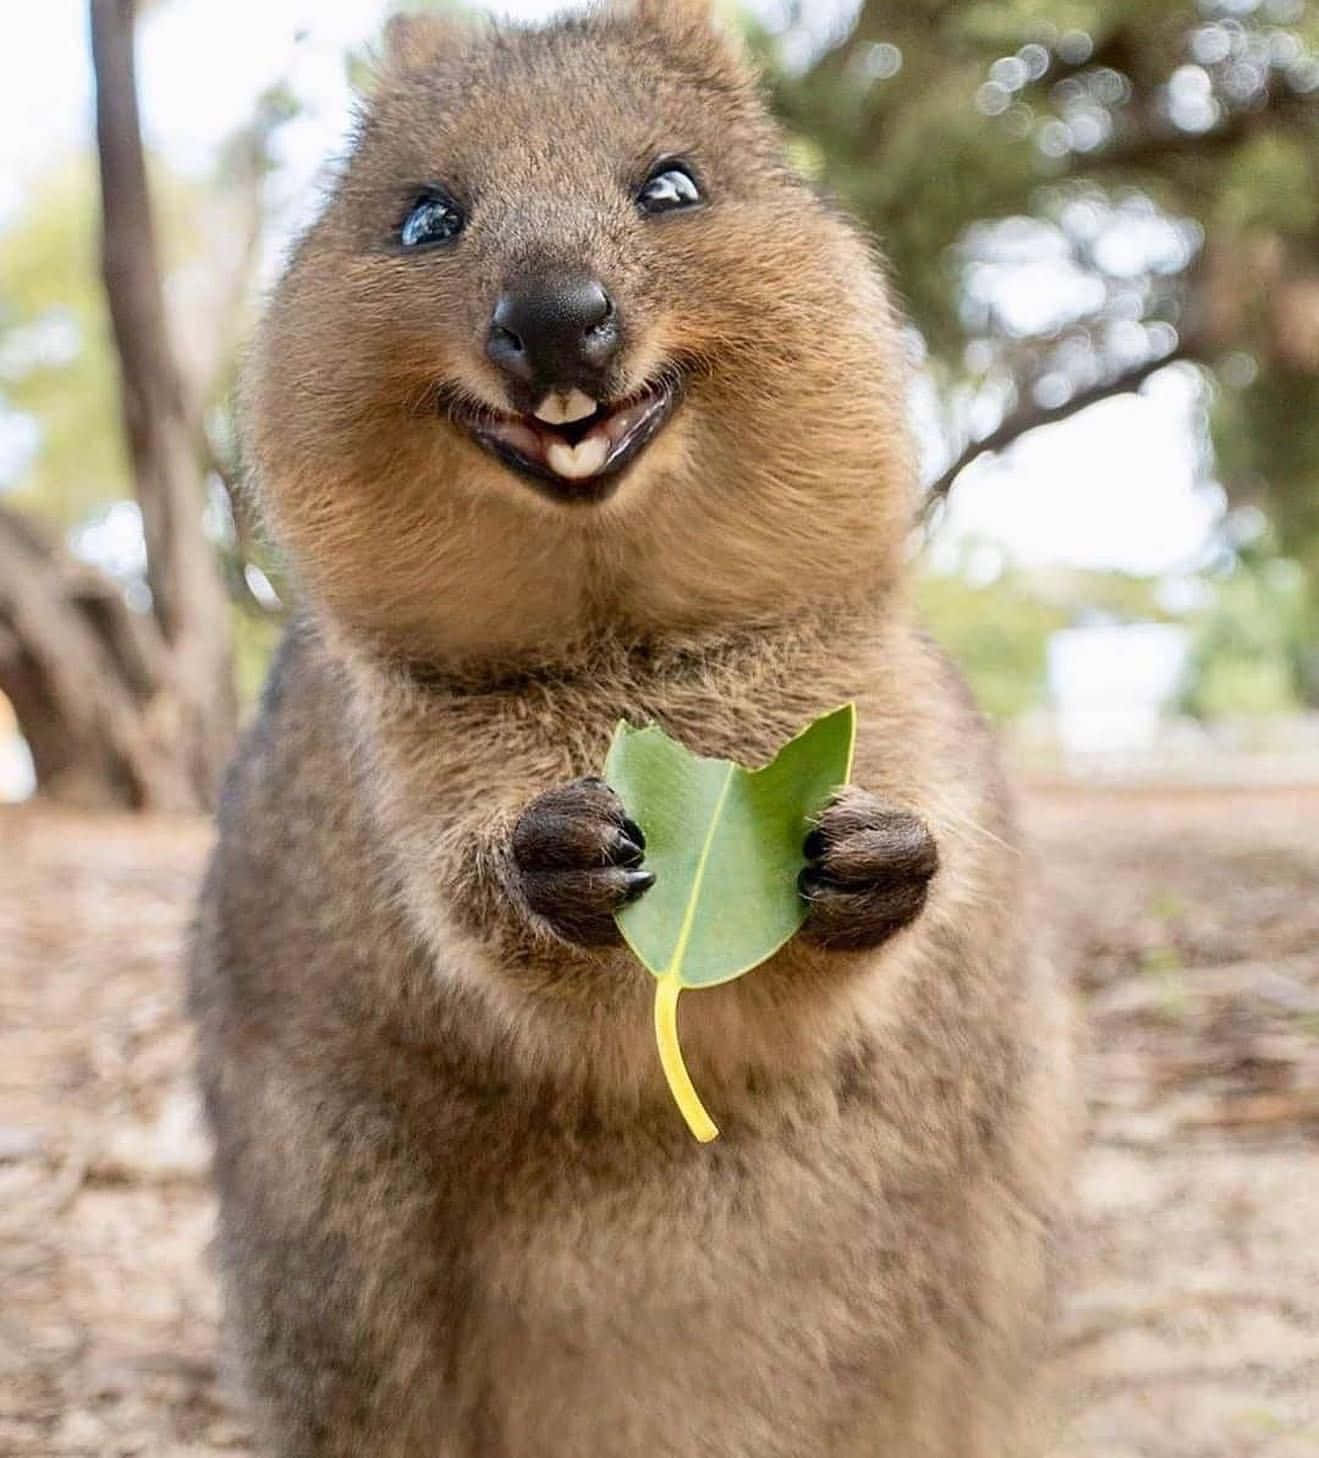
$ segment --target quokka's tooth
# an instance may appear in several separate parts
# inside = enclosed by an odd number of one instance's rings
[[[550,444],[546,453],[547,462],[557,474],[567,479],[577,480],[589,477],[597,473],[604,465],[609,452],[609,440],[601,435],[590,435],[573,447],[564,442],[556,441]]]
[[[536,417],[545,423],[554,426],[574,423],[595,414],[597,402],[575,387],[569,392],[553,391],[547,394],[535,411]]]

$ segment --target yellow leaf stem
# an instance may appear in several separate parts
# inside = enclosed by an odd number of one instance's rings
[[[718,1137],[718,1130],[701,1101],[693,1085],[684,1062],[678,1038],[677,1021],[677,1007],[682,985],[677,974],[671,972],[657,979],[654,1013],[656,1035],[662,1067],[672,1095],[692,1134],[700,1143],[709,1143]]]

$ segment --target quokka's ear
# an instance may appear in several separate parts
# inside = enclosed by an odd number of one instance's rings
[[[631,8],[638,18],[657,26],[676,23],[680,25],[702,24],[713,25],[715,14],[715,0],[632,0]]]
[[[424,13],[418,14],[396,13],[390,17],[385,26],[382,48],[382,69],[386,71],[403,72],[424,68],[462,37],[464,29],[463,19],[450,13]]]
[[[711,59],[739,70],[745,69],[746,54],[740,39],[721,14],[725,7],[717,0],[613,0],[606,9],[619,17],[642,24],[679,43],[702,51]]]

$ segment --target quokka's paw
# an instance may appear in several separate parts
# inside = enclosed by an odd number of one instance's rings
[[[627,816],[620,800],[602,779],[582,778],[551,790],[532,801],[519,817],[512,834],[512,856],[524,902],[563,939],[582,946],[608,946],[620,941],[613,913],[642,894],[654,883],[654,874],[643,868],[645,838],[639,826]]]
[[[939,863],[937,846],[925,822],[911,813],[886,807],[881,801],[862,791],[848,790],[826,809],[805,840],[804,851],[808,864],[799,875],[799,890],[810,906],[803,934],[820,945],[845,951],[875,948],[917,918],[926,903],[928,889]]]

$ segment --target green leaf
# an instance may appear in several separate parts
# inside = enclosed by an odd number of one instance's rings
[[[622,723],[615,733],[604,775],[646,835],[647,863],[657,882],[644,897],[620,911],[617,922],[629,946],[657,979],[656,1023],[661,1055],[673,1093],[698,1138],[709,1139],[717,1132],[690,1085],[676,1040],[676,1003],[680,989],[716,986],[753,970],[787,942],[805,921],[806,907],[796,888],[805,834],[834,791],[850,778],[855,732],[855,707],[849,704],[821,718],[787,744],[767,767],[751,771],[730,761],[696,756],[654,726],[639,730]]]
[[[786,745],[769,765],[753,772],[726,760],[696,756],[655,726],[639,730],[622,723],[617,729],[605,767],[605,777],[645,833],[647,866],[657,877],[653,889],[618,914],[620,930],[640,960],[657,976],[675,974],[684,987],[708,987],[734,979],[764,962],[802,926],[806,908],[795,887],[806,832],[833,792],[850,778],[856,711],[849,704],[820,719]]]

